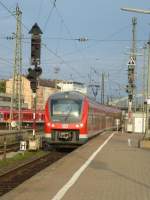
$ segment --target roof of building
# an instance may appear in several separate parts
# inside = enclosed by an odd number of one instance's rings
[[[55,82],[52,80],[43,79],[39,79],[39,84],[40,86],[49,87],[55,88]]]
[[[47,87],[56,88],[56,86],[57,86],[57,89],[59,89],[61,88],[57,85],[55,84],[58,82],[56,80],[44,79],[39,79],[39,85],[45,87]]]

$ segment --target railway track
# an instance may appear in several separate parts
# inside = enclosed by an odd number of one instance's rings
[[[0,155],[5,153],[4,152],[8,153],[7,152],[15,151],[19,150],[20,146],[20,142],[23,141],[29,141],[29,137],[30,139],[32,135],[32,130],[28,129],[30,130],[21,130],[21,132],[15,131],[16,130],[11,131],[7,130],[0,131]],[[37,135],[40,139],[42,145],[42,132],[39,131]]]
[[[19,150],[20,144],[21,143],[14,143],[16,144],[8,145],[6,149],[4,147],[0,147],[0,155],[3,155],[5,152],[6,150],[6,153],[17,151]]]
[[[0,171],[0,196],[1,196],[13,189],[23,182],[31,177],[40,171],[58,160],[67,154],[69,153],[67,152],[61,152],[53,151],[51,152],[50,152],[45,155],[38,158],[31,159],[19,165],[14,167],[9,170],[5,171]]]

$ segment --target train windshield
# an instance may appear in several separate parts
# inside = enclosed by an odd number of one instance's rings
[[[68,123],[79,122],[80,118],[81,112],[82,101],[80,100],[64,99],[58,99],[56,100],[52,100],[51,103],[51,116],[53,121],[59,122],[60,121],[64,123]]]

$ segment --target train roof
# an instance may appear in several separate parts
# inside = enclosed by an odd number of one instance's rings
[[[87,98],[91,104],[92,104],[98,107],[105,112],[111,112],[116,113],[121,112],[119,108],[113,106],[105,105],[99,103],[94,100],[86,95],[77,91],[67,91],[63,92],[59,92],[51,95],[50,98],[53,99],[72,98],[70,99],[84,100],[82,99]]]
[[[87,99],[93,106],[94,107],[98,109],[99,109],[104,112],[117,113],[121,113],[121,110],[118,108],[113,106],[105,105],[99,103],[95,101],[91,98],[84,94],[77,91],[67,91],[63,92],[58,92],[54,94],[50,95],[50,99],[54,100],[57,99],[61,99],[68,98],[77,100],[81,100],[81,101],[85,99],[86,97]]]
[[[73,91],[66,91],[64,92],[59,92],[51,95],[50,98],[52,99],[56,99],[69,98],[73,99],[82,100],[85,98],[85,95],[79,92]]]

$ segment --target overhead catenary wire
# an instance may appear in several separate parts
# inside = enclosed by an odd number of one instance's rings
[[[70,37],[70,39],[71,39],[76,42],[73,44],[75,44],[75,48],[78,52],[79,50],[77,46],[76,40],[74,40],[74,39],[71,32],[69,28],[65,22],[65,21],[62,15],[58,9],[56,5],[56,0],[52,0],[54,1],[50,0],[51,4],[55,6],[54,7],[59,18],[60,18],[61,22],[64,26],[65,30],[66,28],[67,33]],[[86,59],[84,58],[83,58],[84,60]]]
[[[8,11],[11,15],[12,16],[16,19],[16,15],[5,5],[1,0],[0,3],[0,4],[3,8],[7,10],[7,13]],[[29,31],[28,27],[23,23],[21,21],[22,26],[28,31]]]
[[[10,10],[2,1],[0,1],[0,5],[7,10],[7,13],[8,11],[11,15],[12,16],[16,19],[16,18],[15,14],[11,11]],[[47,45],[43,44],[44,47],[50,52],[58,58],[62,60],[64,63],[65,65],[65,63],[64,59],[63,59],[54,52],[47,47]],[[79,72],[77,72],[74,68],[70,66],[71,69],[75,72],[81,77],[83,78],[83,76],[81,76]],[[22,26],[28,31],[30,30],[26,27],[28,26],[23,25],[25,24],[21,22]],[[54,2],[53,7],[57,8],[56,7],[56,0],[55,3]],[[67,29],[69,33],[70,33],[68,29]]]
[[[61,20],[61,21],[63,24],[67,32],[71,39],[73,39],[72,34],[70,30],[66,24],[63,17],[58,9],[56,5],[56,0],[52,1],[53,0],[50,0],[51,3],[55,9],[57,13],[57,14]]]
[[[37,17],[37,21],[38,21],[41,15],[41,12],[44,0],[40,1],[39,9],[38,12]]]
[[[89,39],[85,42],[90,42],[94,41],[99,42],[107,42],[105,43],[110,42],[129,42],[132,40],[128,39],[108,39],[110,40],[106,39],[91,38],[87,38]],[[60,37],[42,37],[43,39],[50,40],[57,40],[72,41],[79,41],[80,43],[80,37],[76,38],[72,38]],[[134,41],[139,42],[147,42],[147,39],[137,39]],[[32,38],[23,36],[22,35],[21,39],[25,40],[29,40]],[[7,39],[8,41],[9,37],[7,36],[0,36],[0,39]]]
[[[43,31],[45,31],[49,21],[52,15],[52,13],[54,9],[54,8],[56,5],[54,2],[50,10],[47,18],[43,28]]]
[[[67,32],[70,37],[70,39],[74,40],[73,39],[71,32],[65,22],[57,7],[56,6],[56,0],[53,1],[51,0],[50,1],[52,5],[52,7],[49,13],[49,15],[47,19],[46,26],[48,22],[48,21],[51,16],[52,12],[55,7],[57,14],[59,17],[61,21],[61,24],[63,24]],[[47,47],[47,45],[43,44],[44,48],[45,46],[49,52],[50,52],[58,58],[67,66],[68,66],[69,69],[72,69],[77,75],[83,79],[85,77],[81,75],[74,67],[70,66],[69,67],[68,65],[65,61],[61,56],[57,56],[59,55]]]
[[[42,43],[42,47],[43,45],[48,51],[61,60],[63,64],[64,64],[69,68],[70,68],[76,73],[77,73],[80,78],[84,79],[84,76],[83,76],[73,67],[67,64],[63,58],[49,48],[48,48],[46,44]]]
[[[63,39],[64,40],[69,40],[67,41],[72,40],[70,41],[75,40],[76,43],[78,40],[78,38],[73,38],[71,32],[66,24],[64,20],[62,15],[60,13],[57,7],[55,6],[57,5],[51,7],[55,7],[56,9],[59,13],[58,15],[59,15],[62,22],[62,23],[67,31],[68,35],[69,33],[70,38],[57,37],[56,39],[58,40],[59,38],[59,40]],[[77,71],[79,70],[77,70],[73,67],[68,65],[67,61],[63,58],[62,57],[64,56],[60,56],[52,50],[46,45],[49,50],[48,51],[52,54],[56,56],[62,63],[68,66],[68,69],[71,69],[72,67],[73,72],[75,72],[78,76],[82,74]],[[88,38],[88,41],[91,42],[98,42],[96,43],[103,42],[128,42],[131,40],[118,40],[104,39]],[[120,30],[114,33],[115,34],[110,35],[110,38],[115,36],[121,29],[118,29]],[[49,37],[43,37],[43,39],[52,39]],[[55,1],[50,0],[52,3],[53,6],[55,2],[56,3]],[[8,10],[9,10],[11,15],[13,14],[14,17],[14,13],[11,12],[9,8]],[[80,51],[78,50],[77,50],[78,52]],[[24,39],[26,38],[21,38]],[[6,7],[7,9],[7,6]],[[47,28],[47,25],[46,26]]]

